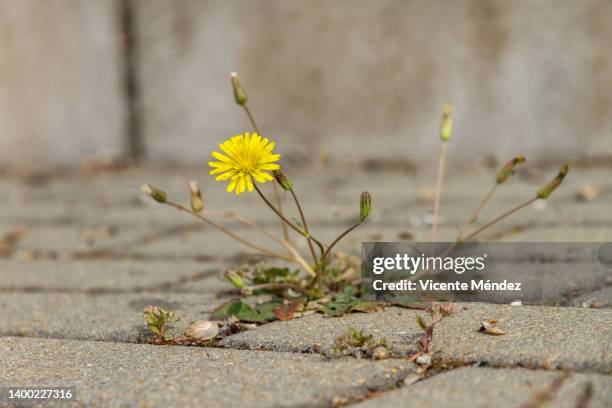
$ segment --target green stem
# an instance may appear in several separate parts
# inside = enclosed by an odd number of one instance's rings
[[[173,202],[167,201],[165,204],[192,215],[207,223],[234,239],[246,246],[251,248],[266,255],[291,262],[295,262],[295,259],[269,250],[265,248],[259,246],[243,238],[232,232],[223,226],[205,217],[186,208],[179,204]]]
[[[245,112],[247,115],[250,122],[256,132],[261,135],[261,133],[259,129],[250,110],[247,106],[246,104],[242,105],[242,108],[243,106]]]
[[[322,262],[326,262],[325,261],[329,255],[333,247],[343,238],[349,233],[353,230],[361,225],[361,223],[357,223],[349,228],[341,234],[330,244],[325,252],[322,257]]]
[[[242,105],[242,106],[254,130],[261,136],[260,130],[250,110],[246,104]],[[273,185],[274,193],[280,213],[283,214],[282,199],[278,186],[275,184]],[[287,227],[281,220],[281,226],[283,234],[285,241],[289,241],[289,237]]]
[[[520,210],[524,208],[538,200],[538,197],[535,197],[500,215],[491,221],[485,224],[479,228],[474,231],[464,238],[460,238],[457,242],[465,242],[470,240],[483,231],[488,228],[507,217]]]
[[[253,290],[270,289],[293,289],[300,292],[301,293],[305,294],[306,293],[306,289],[296,284],[290,283],[269,283],[265,284],[261,284],[248,287]]]
[[[295,192],[294,192],[292,188],[290,191],[300,215],[302,223],[304,227],[304,231],[309,235],[309,231],[305,217],[302,208]],[[315,251],[312,243],[310,239],[306,239],[315,265],[316,266],[318,262],[317,259]]]
[[[483,209],[485,205],[494,193],[500,184],[496,183],[486,196],[483,199],[471,218],[470,217],[469,223],[472,224],[476,222],[482,209]]]
[[[444,169],[445,160],[447,148],[446,142],[442,142],[438,165],[437,177],[436,184],[432,222],[432,242],[436,242],[437,238],[437,229],[438,223],[440,202],[442,186]]]
[[[253,183],[256,190],[260,196],[263,200],[276,215],[286,224],[291,228],[298,233],[303,236],[307,237],[310,236],[296,226],[283,215],[267,198],[260,189],[257,184],[258,183]]]

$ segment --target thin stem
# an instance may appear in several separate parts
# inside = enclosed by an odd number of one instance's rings
[[[439,159],[436,184],[434,204],[432,223],[432,242],[436,242],[437,238],[437,230],[439,214],[440,201],[444,169],[446,153],[447,149],[447,143],[442,142]]]
[[[322,257],[322,262],[326,261],[325,260],[329,255],[333,247],[343,238],[349,233],[353,230],[361,225],[361,223],[357,223],[349,228],[341,234],[330,244],[325,252]]]
[[[233,218],[246,225],[265,235],[274,241],[282,245],[287,249],[294,255],[295,259],[293,261],[305,267],[309,272],[313,270],[310,267],[292,244],[288,241],[279,239],[275,236],[264,229],[254,222],[239,215],[234,213],[228,212],[226,216]]]
[[[260,130],[250,110],[246,104],[243,104],[242,106],[252,126],[257,133],[261,136]],[[283,214],[282,199],[278,186],[275,184],[273,185],[274,193],[280,213]],[[283,233],[284,239],[289,242],[289,237],[287,227],[282,221],[281,226]]]
[[[472,224],[476,222],[478,218],[481,211],[494,193],[497,189],[499,185],[500,184],[496,183],[486,196],[483,199],[478,207],[475,211],[471,218],[470,217],[469,223]]]
[[[290,191],[300,215],[304,229],[305,233],[309,235],[309,231],[305,217],[302,208],[295,192],[294,192],[292,188]],[[315,251],[312,243],[310,239],[306,239],[315,265],[318,263]]]
[[[282,197],[278,186],[276,183],[273,183],[273,187],[275,198],[277,202],[279,212],[284,215],[283,208]],[[280,222],[283,233],[283,236],[286,241],[290,241],[290,239],[287,227],[284,222]]]
[[[468,241],[476,237],[480,233],[486,229],[492,226],[498,222],[533,203],[539,199],[535,197],[502,214],[474,231],[464,238],[459,238],[448,248],[441,254],[435,256],[442,258],[444,258],[450,254],[457,246],[457,245]],[[423,275],[426,271],[420,271],[411,277],[412,282],[417,279]]]
[[[253,290],[272,289],[281,289],[285,288],[288,289],[293,289],[300,292],[301,293],[306,294],[306,289],[296,284],[290,283],[269,283],[265,284],[261,284],[248,287]]]
[[[485,224],[471,233],[467,236],[458,240],[460,242],[465,242],[470,240],[483,231],[488,228],[507,217],[520,210],[524,208],[538,200],[538,197],[535,197],[500,215],[491,221]]]
[[[299,234],[308,238],[310,234],[307,234],[296,226],[290,221],[267,199],[258,186],[257,183],[253,183],[256,190],[260,196],[264,201],[273,211],[280,219]]]
[[[266,255],[276,258],[281,259],[292,262],[297,261],[292,258],[269,250],[265,248],[259,246],[243,238],[232,232],[223,226],[205,217],[186,208],[179,204],[173,202],[167,201],[165,204],[175,208],[179,210],[190,214],[211,225],[232,238],[253,249]]]
[[[256,132],[261,135],[261,133],[259,129],[250,110],[246,104],[241,105],[244,109],[245,113],[246,113],[251,124]]]
[[[218,213],[212,213],[206,210],[205,213],[222,216],[234,219],[243,224],[257,231],[276,242],[285,247],[285,245],[283,241],[272,234],[251,220],[232,212]]]
[[[295,248],[287,241],[285,241],[286,246],[287,248],[297,260],[313,278],[317,278],[317,274],[303,258]]]

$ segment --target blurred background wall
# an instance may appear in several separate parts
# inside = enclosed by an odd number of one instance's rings
[[[210,151],[220,140],[249,128],[248,120],[233,102],[227,74],[237,70],[250,97],[250,105],[264,134],[278,141],[278,151],[299,161],[325,153],[341,161],[374,158],[407,159],[416,163],[437,158],[439,116],[445,99],[454,104],[455,131],[451,145],[451,159],[460,160],[489,156],[502,160],[521,152],[534,161],[612,154],[612,0],[378,0],[248,0],[0,0],[0,165],[31,166],[74,165],[93,158],[126,155],[159,162],[206,163]]]

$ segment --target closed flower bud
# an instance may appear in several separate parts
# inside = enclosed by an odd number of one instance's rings
[[[281,170],[274,170],[273,173],[274,178],[275,178],[278,183],[283,189],[287,191],[291,191],[293,188],[293,184],[284,174]]]
[[[230,75],[230,78],[236,103],[243,106],[248,102],[248,97],[244,89],[241,85],[238,77],[236,73],[232,72]]]
[[[191,196],[191,207],[194,212],[198,213],[202,212],[204,208],[204,204],[201,192],[197,181],[191,181],[189,184],[189,188]]]
[[[372,208],[371,196],[369,192],[366,191],[361,194],[360,201],[360,222],[363,223],[367,217],[371,214]]]
[[[231,282],[234,287],[241,290],[246,288],[247,286],[241,277],[236,272],[232,271],[228,271],[225,273],[225,277]]]
[[[544,199],[548,198],[551,193],[560,185],[569,171],[569,167],[566,162],[561,168],[557,176],[553,180],[543,187],[537,192],[537,197],[540,199]]]
[[[504,183],[514,172],[516,166],[522,163],[526,160],[524,156],[520,155],[514,158],[510,161],[504,165],[498,174],[496,180],[497,183],[500,184]]]
[[[215,338],[219,333],[219,328],[217,322],[199,320],[195,322],[184,332],[187,337],[195,338],[201,340],[209,340]]]
[[[141,186],[141,191],[152,198],[156,201],[160,203],[166,203],[167,199],[167,194],[163,191],[156,188],[149,184],[145,184]]]
[[[451,117],[452,110],[452,106],[450,103],[446,102],[444,106],[444,110],[441,122],[440,133],[441,140],[444,142],[448,142],[452,135],[452,115]]]

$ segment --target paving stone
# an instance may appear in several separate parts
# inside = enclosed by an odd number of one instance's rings
[[[345,398],[359,398],[374,390],[391,388],[411,371],[411,364],[400,360],[373,361],[369,360],[341,359],[328,360],[320,356],[285,353],[259,352],[210,348],[160,346],[47,339],[14,338],[0,338],[0,358],[3,362],[0,385],[22,386],[27,385],[76,386],[77,401],[86,406],[136,406],[159,407],[165,406],[184,407],[204,406],[209,407],[289,407],[332,406],[332,401]]]
[[[198,294],[154,292],[130,294],[109,294],[97,295],[68,293],[0,293],[0,314],[4,317],[0,322],[0,335],[33,336],[72,339],[129,342],[142,342],[150,337],[144,326],[142,310],[149,305],[158,305],[175,313],[181,320],[173,325],[175,333],[182,333],[192,321],[206,319],[214,308],[225,300],[210,294]]]
[[[612,372],[612,357],[609,351],[612,347],[612,311],[605,309],[564,308],[475,304],[456,304],[467,308],[446,319],[435,328],[432,349],[438,357],[469,363],[480,362],[493,365],[561,368],[608,373]],[[400,355],[409,355],[417,351],[416,342],[422,334],[415,321],[417,311],[392,307],[384,311],[371,314],[353,314],[338,318],[326,318],[316,315],[284,322],[271,323],[224,339],[221,343],[227,347],[281,351],[330,353],[336,336],[344,334],[349,327],[354,327],[378,338],[384,338],[392,351]],[[483,320],[495,318],[501,321],[500,328],[507,333],[502,336],[492,336],[477,332]]]
[[[100,213],[104,213],[103,223],[121,227],[130,226],[167,226],[189,222],[189,217],[145,199],[139,189],[140,184],[150,182],[166,190],[175,201],[187,203],[186,184],[191,179],[201,179],[208,209],[220,211],[231,210],[252,218],[265,225],[276,224],[275,214],[267,210],[256,195],[231,196],[226,193],[223,185],[210,180],[206,168],[198,170],[158,172],[146,169],[124,174],[120,177],[104,175],[86,177],[77,175],[49,183],[41,187],[31,187],[13,183],[7,187],[11,193],[1,204],[0,224],[71,221],[83,228],[101,224]],[[409,228],[413,219],[431,210],[433,195],[422,193],[433,185],[434,179],[397,172],[366,172],[362,170],[351,172],[341,166],[327,171],[331,175],[321,179],[302,169],[296,169],[294,179],[305,211],[312,225],[349,222],[356,215],[359,194],[364,190],[371,190],[375,204],[373,218],[379,218],[382,225],[395,225],[402,221],[405,228]],[[560,225],[581,224],[586,221],[605,222],[608,205],[605,193],[590,202],[578,202],[574,196],[582,186],[598,182],[612,190],[607,172],[593,171],[572,174],[553,197],[545,202],[546,208],[538,210],[529,207],[495,229],[514,224],[556,223]],[[450,171],[445,183],[441,214],[450,228],[464,223],[489,189],[492,182],[491,174],[481,171],[454,174]],[[536,182],[526,181],[516,177],[505,188],[500,188],[482,213],[482,220],[488,219],[532,196],[535,190],[552,176],[546,172]],[[287,196],[287,210],[293,208]]]
[[[479,368],[466,367],[450,371],[365,401],[353,406],[357,408],[380,408],[404,406],[461,408],[470,407],[521,407],[530,402],[537,392],[546,390],[553,380],[561,376],[561,372],[521,369],[523,368],[509,369]],[[564,408],[574,408],[578,399],[589,382],[593,385],[593,395],[589,403],[590,408],[609,407],[612,400],[612,377],[598,374],[579,374],[573,373],[545,406]]]
[[[181,287],[188,287],[189,283],[198,282],[198,290],[205,292],[213,292],[231,289],[231,285],[217,277],[223,269],[221,265],[198,263],[192,263],[125,261],[109,261],[103,262],[89,261],[66,261],[38,260],[30,262],[22,262],[11,260],[0,260],[0,268],[2,275],[0,282],[0,292],[19,291],[37,292],[52,291],[77,292],[124,292],[150,290],[165,290]]]
[[[585,294],[574,299],[572,302],[574,306],[584,307],[601,308],[612,308],[612,285],[600,290]]]

